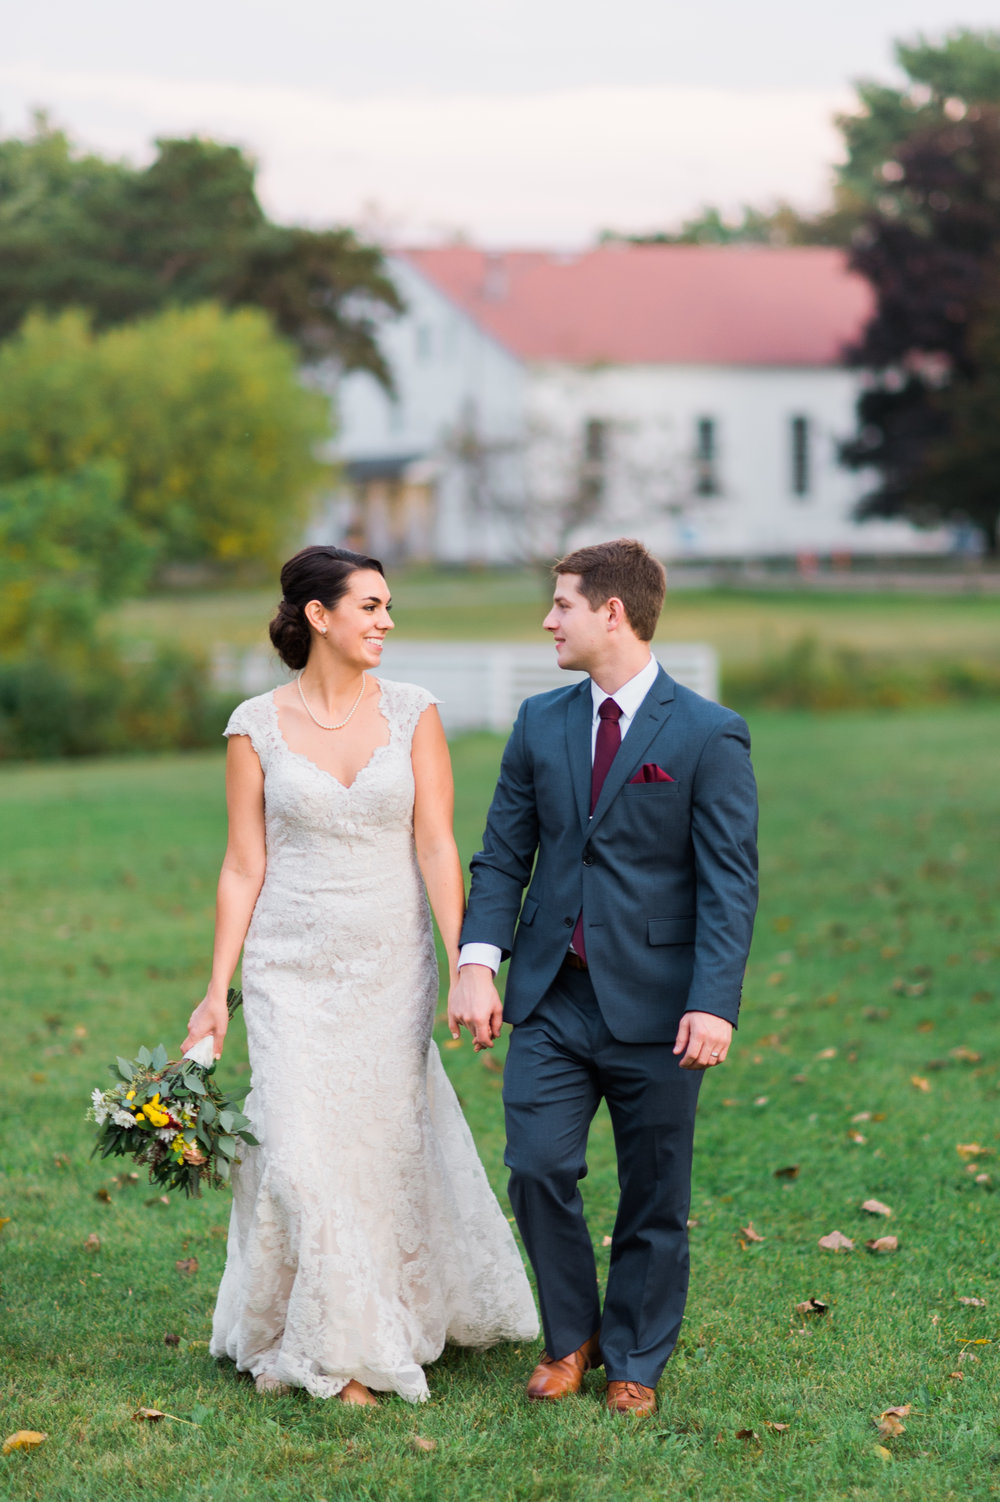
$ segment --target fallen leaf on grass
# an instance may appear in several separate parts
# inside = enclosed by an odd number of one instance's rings
[[[462,1047],[462,1043],[461,1039],[451,1038],[444,1042],[443,1046],[447,1049],[454,1050]]]
[[[48,1438],[48,1434],[43,1432],[24,1430],[19,1430],[7,1437],[0,1448],[0,1453],[6,1455],[18,1450],[35,1448],[41,1444]]]
[[[7,1224],[11,1221],[12,1217],[7,1216],[3,1217],[0,1217],[0,1231]]]
[[[877,1445],[875,1448],[875,1452],[883,1462],[891,1462],[893,1459],[892,1453],[885,1447],[881,1445]]]
[[[759,1435],[753,1429],[747,1428],[736,1431],[735,1437],[746,1442],[759,1442]]]
[[[142,1407],[132,1412],[132,1419],[139,1421],[157,1422],[164,1419],[189,1425],[193,1427],[198,1427],[197,1423],[158,1409]]]
[[[975,1175],[975,1182],[980,1185],[990,1185],[992,1181],[989,1173],[985,1172],[982,1172]]]
[[[433,1439],[417,1435],[412,1435],[410,1441],[411,1445],[416,1449],[426,1452],[433,1452],[437,1447],[437,1441]]]
[[[109,1191],[106,1187],[102,1187],[95,1191],[94,1197],[103,1203],[107,1204],[111,1203],[111,1195]]]
[[[957,1301],[963,1305],[974,1307],[986,1307],[987,1301],[982,1298],[976,1297],[960,1296]]]
[[[963,1044],[950,1050],[950,1056],[955,1059],[962,1062],[975,1063],[981,1062],[982,1055]]]
[[[829,1305],[812,1297],[795,1305],[795,1312],[801,1316],[818,1315],[823,1315],[828,1311]]]
[[[904,1418],[909,1416],[912,1408],[911,1404],[889,1406],[879,1417],[882,1418],[889,1416],[897,1418]]]
[[[122,1172],[114,1177],[113,1182],[120,1187],[128,1187],[139,1181],[139,1175],[135,1172]]]
[[[791,1426],[787,1423],[782,1423],[769,1421],[765,1421],[764,1427],[776,1433],[785,1433]]]
[[[905,1426],[896,1416],[882,1415],[877,1423],[879,1438],[884,1439],[899,1436],[905,1432]]]
[[[850,1129],[847,1134],[849,1140],[856,1145],[864,1145],[866,1141],[865,1137],[861,1132],[856,1129]]]
[[[862,1210],[874,1215],[889,1216],[892,1214],[890,1207],[875,1199],[868,1199],[860,1205]]]
[[[172,1347],[178,1347],[180,1344],[180,1338],[177,1334],[170,1332],[166,1332],[163,1337],[165,1345]]]
[[[956,1150],[961,1157],[968,1159],[991,1154],[992,1150],[975,1142],[956,1144]]]
[[[144,1202],[146,1207],[157,1207],[155,1206],[169,1207],[171,1202],[169,1196],[163,1195],[154,1198],[148,1199]]]
[[[745,1237],[748,1242],[760,1243],[766,1239],[756,1231],[751,1220],[745,1227],[741,1227],[741,1236]]]
[[[68,1155],[60,1152],[53,1155],[53,1163],[55,1167],[62,1169],[66,1168],[70,1166],[70,1159]]]
[[[799,1175],[800,1168],[800,1164],[792,1164],[774,1171],[773,1176],[779,1178],[795,1179]]]
[[[90,1233],[83,1243],[84,1248],[91,1252],[97,1251],[101,1245],[101,1238],[95,1233]]]
[[[829,1047],[818,1052],[815,1056],[817,1060],[831,1060],[837,1056],[837,1049],[834,1047]]]
[[[818,1245],[822,1248],[836,1252],[843,1250],[849,1251],[854,1249],[854,1244],[852,1240],[836,1230],[819,1239]]]
[[[886,1254],[895,1252],[898,1248],[898,1239],[894,1236],[888,1235],[865,1242],[866,1249],[875,1254]]]
[[[193,1256],[175,1261],[175,1267],[178,1272],[187,1275],[192,1275],[198,1271],[199,1265],[197,1257]]]
[[[964,1381],[964,1374],[960,1371],[954,1371],[948,1374],[949,1380]]]
[[[924,1093],[929,1093],[932,1087],[930,1083],[926,1078],[915,1075],[910,1078],[911,1085],[916,1089]]]

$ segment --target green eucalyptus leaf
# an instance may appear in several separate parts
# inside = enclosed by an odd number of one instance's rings
[[[128,1082],[132,1080],[134,1072],[134,1064],[124,1060],[120,1055],[116,1057],[117,1072],[121,1079]],[[112,1073],[116,1072],[112,1069]]]
[[[150,1067],[157,1071],[164,1070],[170,1060],[165,1046],[161,1043],[154,1050],[151,1056],[150,1063]]]
[[[216,1151],[229,1159],[233,1159],[236,1155],[237,1145],[235,1140],[232,1136],[226,1135],[220,1135],[216,1141],[215,1145]]]
[[[150,1066],[152,1060],[152,1056],[149,1050],[144,1046],[138,1050],[136,1058],[137,1062],[142,1066],[146,1068]]]

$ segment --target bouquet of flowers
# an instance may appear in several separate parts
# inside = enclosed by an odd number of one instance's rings
[[[208,1036],[178,1062],[171,1062],[162,1043],[151,1052],[143,1046],[131,1062],[120,1057],[109,1068],[116,1084],[106,1090],[93,1089],[88,1117],[99,1127],[93,1153],[131,1157],[136,1164],[148,1165],[150,1181],[167,1189],[183,1189],[188,1196],[199,1196],[203,1182],[217,1188],[229,1179],[231,1162],[237,1161],[238,1142],[259,1145],[249,1129],[249,1119],[240,1111],[235,1097],[220,1090],[213,1078],[215,1067],[212,1036]],[[242,1001],[242,992],[230,988],[226,1003],[231,1018]]]

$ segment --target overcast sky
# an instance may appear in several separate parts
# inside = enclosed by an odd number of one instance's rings
[[[258,157],[262,201],[274,218],[315,224],[351,222],[398,240],[430,240],[459,232],[488,245],[582,246],[604,227],[639,230],[673,225],[708,202],[730,211],[747,202],[763,205],[783,197],[808,210],[824,202],[839,142],[831,114],[851,105],[851,80],[864,76],[894,79],[892,40],[998,23],[997,0],[844,0],[821,9],[802,0],[380,0],[183,0],[153,7],[131,0],[4,0],[0,33],[0,129],[6,134],[24,130],[32,107],[43,106],[84,145],[138,162],[148,158],[154,136],[200,133],[240,143]]]

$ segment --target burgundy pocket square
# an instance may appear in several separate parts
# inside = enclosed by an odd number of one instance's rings
[[[654,763],[647,763],[642,766],[640,770],[629,782],[633,783],[673,782],[676,780]]]

